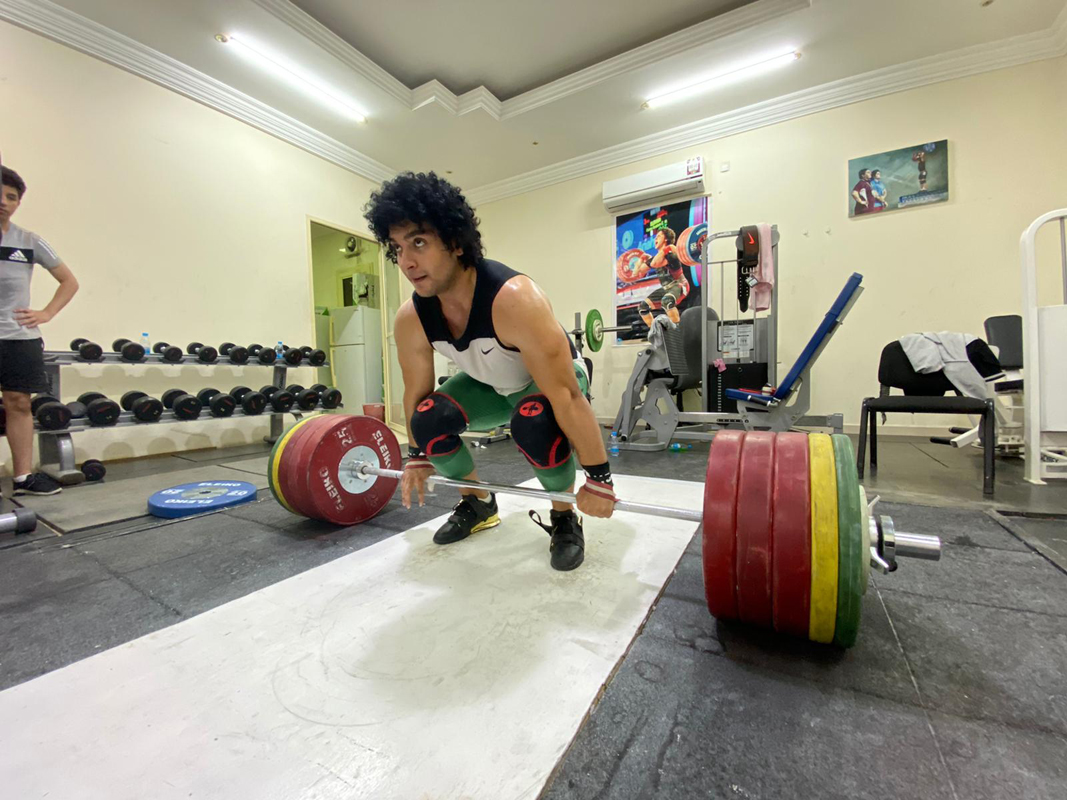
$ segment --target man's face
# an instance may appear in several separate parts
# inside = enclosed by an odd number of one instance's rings
[[[654,244],[657,249],[662,249],[667,243],[665,234],[661,231],[658,231],[655,237]]]
[[[459,261],[462,250],[450,251],[435,232],[427,226],[408,222],[392,227],[389,234],[389,246],[400,269],[412,284],[417,294],[422,297],[433,297],[445,292],[454,285],[463,268]]]
[[[0,194],[0,223],[6,223],[19,207],[21,200],[17,189],[7,185],[3,185]]]
[[[877,181],[880,180],[880,174],[881,173],[875,172],[871,174],[871,178],[869,178],[873,181]]]

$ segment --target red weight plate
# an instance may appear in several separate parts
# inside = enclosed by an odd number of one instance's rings
[[[724,430],[716,433],[711,444],[707,466],[703,506],[702,538],[704,583],[708,608],[711,614],[722,620],[737,619],[737,582],[735,566],[736,543],[735,534],[737,488],[740,461],[745,432]]]
[[[346,468],[358,461],[367,461],[386,469],[402,470],[400,447],[394,434],[384,423],[369,417],[328,415],[329,422],[315,428],[320,437],[306,439],[303,449],[308,453],[305,462],[308,468],[308,498],[315,511],[314,517],[340,525],[353,525],[371,518],[381,511],[393,496],[399,483],[398,479],[379,476],[370,480],[361,480]]]
[[[279,487],[283,495],[297,513],[314,518],[316,513],[308,498],[308,469],[303,445],[310,440],[314,441],[322,435],[315,430],[329,420],[327,414],[310,418],[297,429],[283,451],[279,468]]]
[[[809,448],[807,433],[779,433],[776,440],[773,493],[772,550],[773,621],[775,631],[808,639],[810,618],[811,556]]]
[[[636,276],[631,273],[631,266],[637,267],[639,262],[646,263],[650,261],[650,256],[639,248],[632,248],[619,256],[617,260],[616,269],[618,278],[625,283],[633,283],[648,277],[646,276]]]
[[[747,432],[742,450],[738,484],[736,529],[737,545],[736,565],[737,575],[738,613],[742,621],[765,627],[772,627],[772,515],[774,464],[776,434],[768,432]]]

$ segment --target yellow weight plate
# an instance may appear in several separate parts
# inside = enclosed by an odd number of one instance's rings
[[[289,511],[294,514],[298,513],[291,506],[285,498],[281,491],[279,481],[279,468],[284,450],[294,433],[303,425],[316,417],[309,416],[299,421],[281,436],[272,451],[270,465],[269,483],[275,498]]]
[[[835,457],[832,441],[828,434],[809,434],[811,493],[811,525],[812,547],[811,594],[809,637],[813,642],[828,643],[833,642],[837,609],[839,538],[838,521],[838,500]]]

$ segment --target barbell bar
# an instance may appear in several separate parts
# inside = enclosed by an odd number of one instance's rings
[[[848,436],[723,430],[716,433],[710,449],[701,511],[625,501],[615,504],[618,511],[689,521],[701,526],[704,581],[709,611],[720,620],[738,620],[814,641],[848,647],[855,643],[870,570],[889,573],[897,569],[899,557],[938,560],[942,549],[939,537],[896,531],[891,517],[875,513],[878,499],[868,502],[857,476],[855,454]],[[381,421],[361,416],[325,415],[304,418],[278,439],[268,459],[268,484],[277,501],[294,513],[340,525],[354,525],[374,517],[387,507],[403,477],[400,446],[393,432]],[[479,481],[470,482],[429,475],[430,489],[438,486],[500,493],[575,504],[574,494]]]

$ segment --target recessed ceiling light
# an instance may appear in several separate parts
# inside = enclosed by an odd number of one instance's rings
[[[795,62],[802,56],[794,47],[786,50],[765,54],[755,59],[732,65],[714,74],[690,84],[665,90],[646,100],[642,107],[644,109],[654,108],[721,87],[749,77],[771,71]]]
[[[994,0],[981,0],[980,6],[983,7],[987,7],[993,4]]]
[[[264,69],[275,74],[330,107],[359,122],[366,122],[366,116],[349,103],[339,98],[314,80],[301,74],[300,68],[287,65],[278,57],[265,51],[261,46],[253,43],[244,36],[220,33],[214,37],[218,42],[231,46],[238,52]]]
[[[532,144],[534,146],[540,145],[538,141],[533,141]]]

